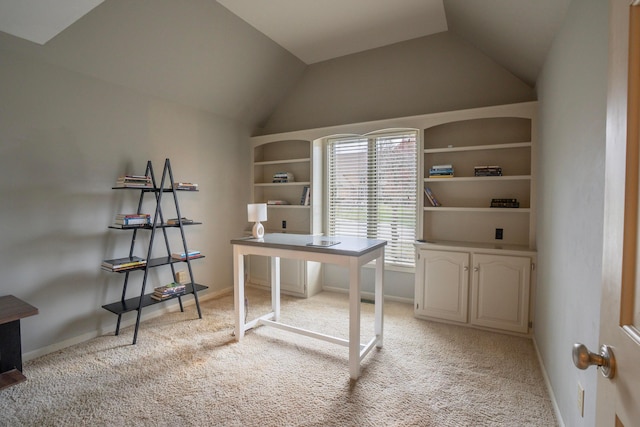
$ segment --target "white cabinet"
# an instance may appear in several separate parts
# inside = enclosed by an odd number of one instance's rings
[[[473,279],[471,284],[470,307],[470,320],[471,324],[509,331],[524,333],[528,332],[531,260],[529,257],[510,256],[476,253],[472,255]]]
[[[529,251],[520,253],[516,250],[506,251],[510,255],[504,255],[500,249],[495,249],[464,247],[444,247],[428,248],[424,245],[418,245],[415,294],[415,316],[420,317],[458,322],[485,328],[528,334],[530,323],[531,270],[535,253]]]
[[[285,294],[301,297],[308,297],[318,293],[321,289],[321,264],[316,262],[310,262],[299,260],[281,258],[280,263],[280,282],[281,292]],[[270,258],[263,256],[252,256],[248,256],[248,282],[269,289],[271,285],[270,280]]]
[[[466,323],[468,318],[468,304],[469,254],[462,252],[453,252],[430,250],[421,250],[417,258],[416,281],[417,285],[415,291],[415,314],[423,316],[432,317]]]

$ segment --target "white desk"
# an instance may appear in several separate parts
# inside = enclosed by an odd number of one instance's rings
[[[260,324],[275,327],[349,347],[349,371],[351,379],[357,379],[360,374],[360,363],[373,347],[381,348],[383,344],[383,283],[384,247],[387,241],[340,236],[327,237],[293,234],[275,234],[265,234],[264,239],[235,239],[231,241],[233,248],[234,270],[235,337],[238,342],[243,338],[245,331]],[[280,322],[280,258],[286,258],[335,264],[349,268],[350,277],[349,298],[349,339],[345,340],[289,325]],[[271,257],[272,312],[245,323],[244,288],[244,255],[259,255]],[[374,312],[375,316],[374,331],[375,335],[366,345],[360,342],[361,267],[376,259]],[[340,241],[340,243],[327,247],[310,246],[306,245],[320,240]]]

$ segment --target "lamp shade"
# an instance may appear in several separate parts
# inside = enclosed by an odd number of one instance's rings
[[[248,222],[258,222],[267,220],[267,205],[264,203],[260,203],[258,204],[248,204],[247,206]]]

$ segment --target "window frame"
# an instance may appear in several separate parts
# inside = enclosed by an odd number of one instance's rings
[[[324,137],[322,141],[323,175],[323,184],[324,188],[322,193],[323,203],[322,215],[323,217],[323,230],[325,235],[329,235],[330,217],[330,205],[329,201],[330,185],[330,148],[329,148],[331,141],[342,139],[368,139],[368,146],[375,145],[376,139],[380,138],[391,137],[411,133],[415,140],[415,160],[414,167],[415,173],[413,182],[415,193],[413,240],[417,239],[421,229],[421,216],[422,211],[421,204],[421,185],[420,174],[422,166],[421,162],[422,144],[422,135],[420,129],[412,128],[393,128],[362,134],[341,134]],[[385,250],[385,262],[384,269],[405,272],[414,272],[417,261],[414,250],[411,250],[413,261],[411,265],[401,264],[388,261],[388,252]],[[381,237],[368,237],[373,238],[385,240]]]

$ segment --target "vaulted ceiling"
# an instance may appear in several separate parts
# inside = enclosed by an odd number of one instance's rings
[[[533,85],[552,40],[562,22],[571,0],[323,0],[216,0],[235,14],[308,64],[449,30],[454,32],[478,48],[527,83]]]
[[[296,78],[309,64],[444,31],[454,32],[533,88],[555,34],[561,26],[571,0],[217,0],[0,0],[0,48],[31,56],[68,69],[210,111],[234,119],[265,114],[264,109],[272,108],[272,95],[287,88],[278,84],[274,76]]]

